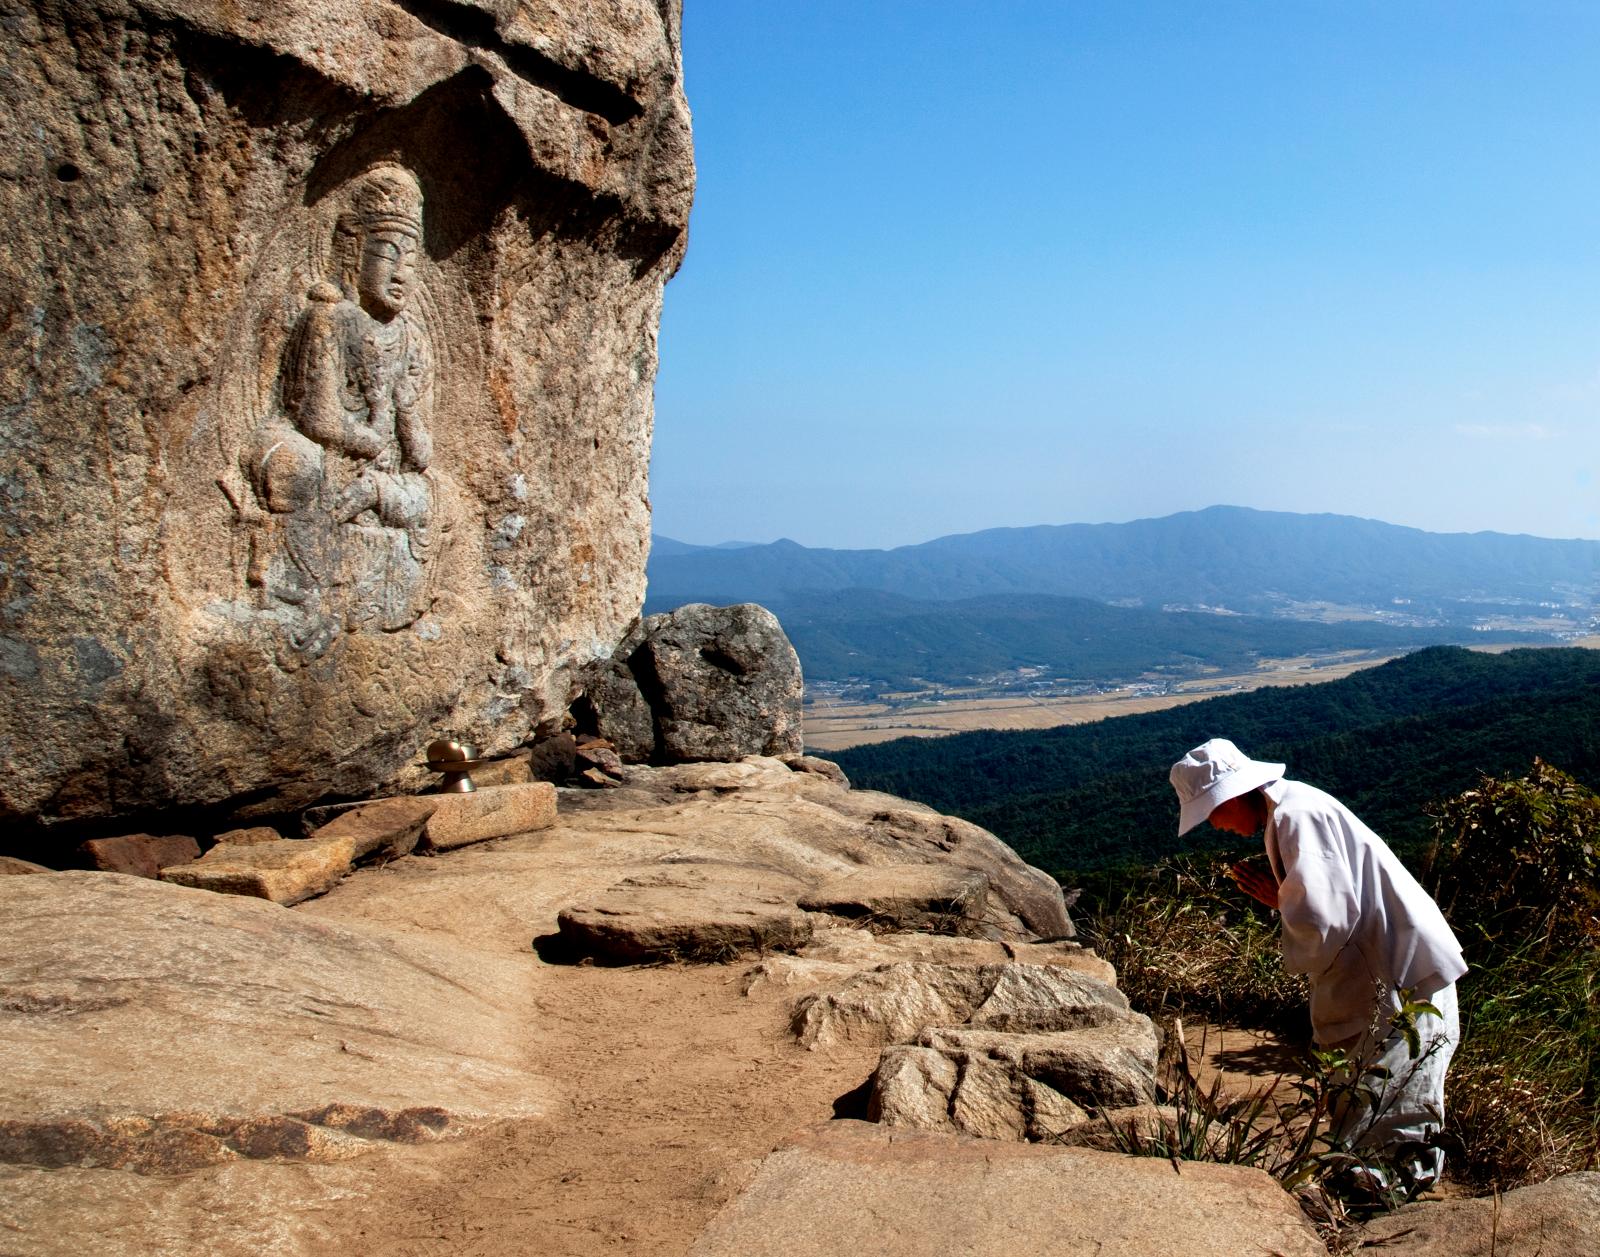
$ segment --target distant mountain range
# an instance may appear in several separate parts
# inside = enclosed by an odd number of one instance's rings
[[[1346,516],[1298,514],[1221,506],[1122,524],[1044,526],[985,530],[887,550],[812,549],[788,540],[735,548],[692,547],[658,538],[649,566],[648,606],[656,611],[691,601],[779,601],[814,592],[865,589],[933,601],[1016,594],[1069,596],[1150,608],[1225,609],[1240,613],[1310,615],[1308,604],[1387,609],[1405,623],[1466,624],[1514,607],[1525,613],[1546,603],[1585,615],[1592,606],[1600,567],[1600,542],[1491,533],[1439,534]]]
[[[1345,516],[1292,514],[1222,506],[1131,523],[997,529],[888,550],[813,550],[791,541],[700,547],[657,537],[648,570],[647,611],[668,610],[688,602],[760,602],[780,616],[810,680],[859,681],[871,692],[935,685],[1098,684],[1142,678],[1195,676],[1213,669],[1248,669],[1261,658],[1355,650],[1400,652],[1444,643],[1544,643],[1568,639],[1593,628],[1600,542],[1485,533],[1438,534]]]

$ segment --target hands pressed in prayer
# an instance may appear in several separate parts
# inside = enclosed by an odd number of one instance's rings
[[[1228,875],[1240,889],[1259,902],[1272,909],[1278,909],[1278,885],[1271,872],[1258,861],[1253,859],[1239,861],[1230,867]]]

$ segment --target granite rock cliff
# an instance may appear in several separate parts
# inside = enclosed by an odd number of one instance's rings
[[[493,752],[559,726],[576,669],[610,654],[642,603],[649,520],[646,484],[661,289],[681,258],[694,178],[675,1],[305,0],[3,0],[0,27],[9,49],[0,83],[0,211],[11,225],[0,245],[0,629],[2,816],[50,823],[194,804],[260,813],[415,783],[419,741],[444,730]]]

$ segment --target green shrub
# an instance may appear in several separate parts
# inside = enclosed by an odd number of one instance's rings
[[[1566,774],[1537,759],[1526,777],[1508,780],[1488,779],[1433,809],[1439,845],[1439,892],[1473,967],[1460,983],[1463,1041],[1450,1073],[1451,1125],[1462,1146],[1453,1172],[1476,1187],[1507,1187],[1594,1165],[1600,1157],[1600,864],[1600,799]]]
[[[1600,799],[1570,776],[1536,759],[1528,776],[1507,781],[1484,777],[1477,786],[1431,809],[1438,839],[1441,904],[1459,930],[1473,930],[1494,944],[1521,951],[1529,941],[1539,940],[1546,952],[1576,947],[1591,947],[1600,941],[1600,895],[1596,889],[1600,868]]]

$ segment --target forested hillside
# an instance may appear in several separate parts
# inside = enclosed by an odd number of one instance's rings
[[[1166,711],[1034,732],[980,732],[935,739],[907,739],[833,754],[858,787],[886,790],[965,817],[997,833],[1029,861],[1069,880],[1099,870],[1148,864],[1175,852],[1237,843],[1202,826],[1181,841],[1175,836],[1177,808],[1166,778],[1170,762],[1208,737],[1228,736],[1253,758],[1285,761],[1288,775],[1334,792],[1399,849],[1414,849],[1428,840],[1428,805],[1474,784],[1480,771],[1501,776],[1523,774],[1537,755],[1593,787],[1600,786],[1600,650],[1527,648],[1496,655],[1438,646],[1328,684],[1227,696]]]

